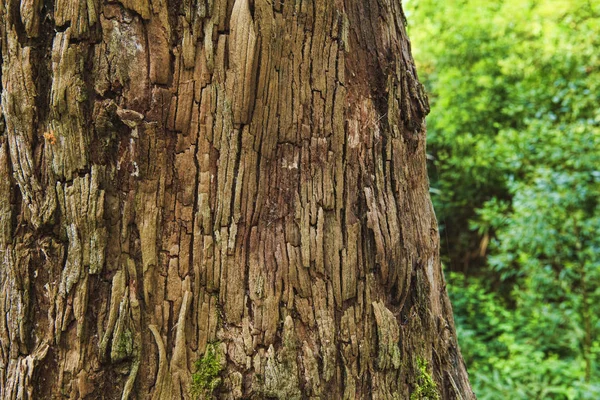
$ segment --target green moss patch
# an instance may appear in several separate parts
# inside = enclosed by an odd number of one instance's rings
[[[416,384],[415,390],[413,392],[410,397],[410,400],[439,400],[440,398],[437,390],[437,386],[428,370],[428,365],[427,361],[419,357],[417,360],[418,368]]]
[[[222,381],[221,377],[219,376],[223,369],[219,355],[217,352],[218,343],[212,343],[207,345],[207,347],[203,357],[195,362],[195,371],[192,375],[192,382],[191,393],[194,398],[205,399],[213,398],[213,393],[220,385]]]

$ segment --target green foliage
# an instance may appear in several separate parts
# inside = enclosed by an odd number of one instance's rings
[[[573,143],[566,138],[576,136],[576,131],[598,126],[600,115],[597,105],[600,81],[598,10],[585,1],[528,0],[438,2],[431,0],[408,0],[407,4],[410,33],[418,69],[430,95],[432,111],[428,119],[428,146],[434,161],[430,166],[430,180],[435,193],[441,193],[433,198],[443,231],[441,239],[448,240],[446,262],[455,270],[464,268],[480,255],[481,240],[487,232],[471,231],[469,221],[477,219],[477,210],[493,199],[510,202],[512,196],[510,182],[527,179],[538,160],[559,161],[573,155],[582,147],[591,147],[582,140]],[[556,138],[539,136],[540,132]]]
[[[596,399],[600,397],[600,385],[596,382],[585,382],[585,362],[578,356],[580,341],[578,329],[563,319],[565,310],[560,306],[521,304],[515,308],[510,306],[479,278],[467,278],[461,273],[451,273],[448,286],[456,318],[457,332],[474,389],[480,400],[504,398],[508,392],[511,399]]]
[[[410,397],[410,400],[439,400],[439,395],[437,391],[437,386],[428,370],[428,364],[426,360],[420,357],[417,358],[418,372],[416,386]]]
[[[214,392],[220,385],[222,381],[219,375],[223,369],[218,352],[218,344],[214,343],[208,344],[205,352],[202,358],[196,361],[195,366],[195,371],[192,375],[192,382],[191,393],[194,398],[207,399],[212,398]]]
[[[428,150],[434,161],[429,165],[434,205],[440,222],[444,262],[453,272],[448,280],[461,346],[479,399],[600,399],[600,204],[600,3],[571,0],[463,0],[459,1],[407,0],[406,4],[412,46],[421,78],[430,93],[432,111],[428,121]]]

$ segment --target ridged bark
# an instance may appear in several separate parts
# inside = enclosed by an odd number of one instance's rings
[[[473,399],[459,348],[438,254],[438,230],[429,197],[425,160],[425,123],[429,105],[416,75],[399,0],[118,0],[1,0],[2,120],[0,141],[0,289],[0,399],[59,398],[115,399],[262,398],[398,399],[419,398]]]

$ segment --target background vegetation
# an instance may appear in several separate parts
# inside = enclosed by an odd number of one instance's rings
[[[598,206],[600,191],[600,2],[593,0],[454,0],[443,2],[432,0],[405,0],[411,40],[421,79],[429,93],[432,111],[428,119],[429,168],[433,199],[441,229],[443,255],[461,346],[478,399],[600,399],[600,210]]]

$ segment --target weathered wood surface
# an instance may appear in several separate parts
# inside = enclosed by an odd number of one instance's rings
[[[2,122],[0,126],[0,292],[0,399],[86,398],[91,399],[189,399],[194,364],[214,342],[225,370],[215,396],[226,399],[253,398],[408,399],[418,383],[417,359],[427,360],[442,399],[473,399],[459,350],[439,260],[437,227],[429,198],[425,161],[425,118],[429,105],[417,80],[399,0],[54,0],[2,0],[0,11],[2,63]]]

